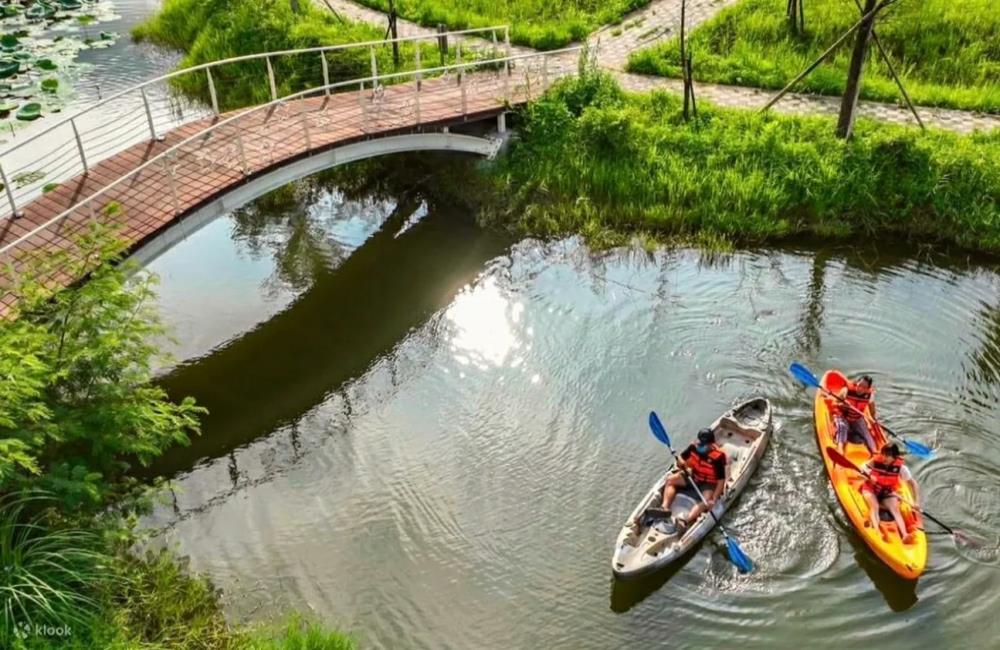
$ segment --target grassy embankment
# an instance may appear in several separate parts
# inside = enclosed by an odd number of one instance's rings
[[[293,618],[279,629],[242,629],[226,624],[215,589],[204,580],[185,571],[167,551],[138,556],[132,550],[142,538],[134,523],[150,507],[154,487],[132,479],[132,467],[148,464],[176,444],[186,444],[197,431],[201,410],[189,399],[176,403],[150,381],[159,351],[149,343],[165,334],[152,307],[153,280],[120,263],[124,248],[111,232],[96,228],[80,241],[85,259],[73,258],[64,250],[28,257],[17,270],[7,269],[0,285],[19,297],[16,314],[0,322],[0,521],[0,647],[14,650],[59,649],[164,650],[344,650],[354,647],[351,638]],[[54,292],[46,281],[58,268],[77,278],[98,264],[85,284]]]
[[[134,38],[185,52],[180,68],[256,53],[382,40],[386,34],[383,27],[341,20],[307,0],[300,0],[300,13],[293,13],[288,0],[165,0],[158,14],[133,30]],[[214,68],[213,73],[221,110],[226,110],[270,101],[270,92],[265,61],[260,59]],[[272,58],[278,96],[321,86],[323,78],[320,54],[310,53]],[[325,53],[331,83],[368,77],[371,73],[370,54],[366,47]],[[416,45],[405,43],[401,46],[400,68],[394,68],[391,46],[382,44],[375,49],[379,75],[414,69]],[[210,96],[204,72],[176,77],[173,86],[186,95],[207,102]],[[429,68],[441,64],[436,43],[421,41],[422,67]]]
[[[884,237],[943,242],[995,253],[1000,252],[1000,134],[964,136],[861,121],[853,141],[836,139],[831,119],[758,114],[699,105],[699,119],[686,124],[680,117],[679,99],[671,94],[632,95],[623,92],[610,77],[592,71],[580,79],[565,81],[519,114],[519,138],[492,172],[499,199],[485,212],[485,222],[513,225],[519,232],[547,236],[582,233],[598,244],[617,243],[626,235],[645,234],[717,245],[733,242],[753,244],[807,234],[833,238]]]
[[[915,104],[955,108],[1000,113],[1000,8],[995,0],[903,0],[882,14],[876,30]],[[860,12],[851,0],[805,0],[806,34],[795,35],[785,16],[786,0],[745,0],[725,9],[693,32],[690,39],[695,80],[776,89],[783,87],[859,19]],[[842,93],[851,53],[851,40],[798,85],[799,90],[824,94]],[[631,71],[679,78],[680,74],[677,37],[632,55],[628,66]],[[884,61],[874,51],[870,58],[861,95],[866,99],[890,102],[903,101]]]
[[[485,0],[397,0],[395,4],[400,16],[427,26],[445,25],[453,29],[459,29],[510,24],[512,42],[544,50],[554,49],[585,39],[587,35],[604,25],[619,23],[627,13],[648,4],[650,0],[508,0],[504,2]],[[388,12],[388,0],[358,0],[361,4]]]

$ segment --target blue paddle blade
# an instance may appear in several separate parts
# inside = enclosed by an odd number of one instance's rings
[[[664,426],[655,412],[656,411],[651,411],[649,415],[649,426],[654,436],[661,442],[670,448],[671,443]]]
[[[753,571],[753,564],[750,558],[743,551],[735,540],[727,536],[726,541],[728,555],[730,560],[737,568],[739,572],[745,574]]]
[[[812,372],[805,366],[797,362],[793,362],[789,368],[789,372],[802,383],[808,386],[819,388],[820,386],[820,382]]]
[[[903,442],[908,452],[922,459],[930,458],[933,454],[933,449],[930,447],[919,442],[904,439]]]

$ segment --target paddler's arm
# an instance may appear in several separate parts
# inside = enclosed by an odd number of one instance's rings
[[[901,472],[901,478],[906,481],[913,499],[913,505],[920,511],[920,496],[918,486],[909,469],[905,466],[903,466]]]

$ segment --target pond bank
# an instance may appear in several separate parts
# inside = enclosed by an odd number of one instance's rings
[[[962,136],[934,130],[925,132],[862,120],[852,141],[837,139],[829,119],[770,115],[699,105],[699,116],[686,124],[681,118],[680,99],[667,93],[627,94],[605,73],[590,71],[581,78],[564,82],[518,114],[518,137],[492,174],[500,199],[485,211],[484,221],[515,228],[518,232],[545,237],[581,233],[596,243],[615,243],[636,234],[708,243],[731,242],[749,244],[777,241],[806,234],[830,239],[885,238],[945,244],[992,253],[1000,252],[1000,132]]]

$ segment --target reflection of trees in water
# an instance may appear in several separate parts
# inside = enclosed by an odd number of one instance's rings
[[[979,321],[983,324],[983,338],[981,346],[972,356],[974,367],[973,374],[976,382],[988,384],[994,387],[1000,387],[1000,303],[989,307],[985,307],[980,313]]]
[[[802,316],[798,339],[799,347],[805,355],[812,357],[819,351],[821,343],[821,331],[823,326],[824,298],[826,290],[826,275],[829,257],[829,253],[823,249],[815,253],[813,257],[809,283],[807,291],[805,310]]]
[[[318,219],[315,206],[327,201],[339,212],[336,206],[345,202],[353,203],[355,209],[342,215],[372,219],[374,228],[380,226],[390,212],[413,211],[423,202],[432,214],[436,206],[463,207],[472,212],[474,198],[483,195],[469,187],[480,177],[469,167],[476,162],[467,156],[448,154],[405,154],[379,158],[334,168],[288,184],[235,211],[233,236],[254,257],[271,256],[275,264],[275,277],[271,280],[300,291],[306,288],[320,275],[339,265],[352,250],[351,246],[338,241],[331,236],[329,219]]]

